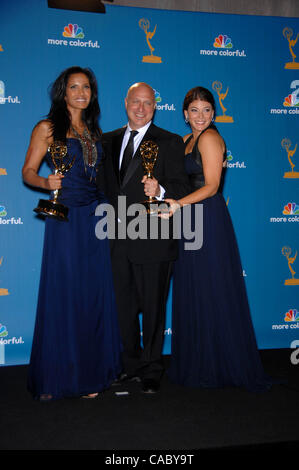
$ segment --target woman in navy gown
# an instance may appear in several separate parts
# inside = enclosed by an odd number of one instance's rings
[[[96,79],[89,69],[71,67],[60,74],[52,88],[52,104],[47,119],[40,121],[33,130],[23,169],[23,180],[30,185],[53,191],[61,188],[59,202],[68,207],[68,222],[46,217],[43,255],[35,326],[29,367],[28,388],[35,398],[42,401],[68,397],[79,397],[95,398],[101,391],[107,389],[120,372],[120,340],[113,286],[108,239],[101,240],[96,237],[95,226],[99,219],[94,215],[98,203],[106,202],[103,194],[99,193],[95,183],[96,172],[101,170],[102,149],[101,142],[101,133],[98,123],[99,110]],[[67,159],[74,164],[64,175],[55,174],[49,148],[54,141],[67,145]],[[38,171],[44,156],[53,172],[46,178],[39,176]]]
[[[204,87],[196,87],[189,91],[185,98],[183,108],[186,121],[190,124],[192,133],[185,137],[185,164],[192,190],[190,194],[178,201],[170,200],[173,213],[181,207],[182,223],[182,233],[184,233],[184,224],[187,220],[187,211],[191,209],[192,230],[202,231],[203,247],[186,250],[184,237],[180,241],[179,258],[174,267],[172,309],[172,355],[169,376],[173,382],[192,387],[211,387],[240,386],[252,391],[266,390],[270,385],[270,380],[265,376],[260,359],[250,314],[238,248],[230,216],[224,199],[220,191],[226,155],[225,143],[212,122],[215,112],[214,96]],[[195,214],[196,204],[203,204],[203,221]]]

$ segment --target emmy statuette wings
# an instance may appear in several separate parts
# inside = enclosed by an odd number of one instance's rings
[[[140,151],[142,159],[142,163],[145,173],[148,178],[152,178],[154,173],[154,168],[158,157],[159,147],[155,142],[151,141],[144,141],[140,147]],[[145,207],[146,214],[151,215],[157,215],[161,213],[169,212],[168,211],[169,204],[164,201],[158,201],[154,196],[149,196],[147,200],[141,202]]]

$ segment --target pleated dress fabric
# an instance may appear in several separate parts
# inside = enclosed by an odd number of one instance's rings
[[[121,371],[120,359],[121,343],[119,332],[110,258],[109,241],[97,239],[95,231],[96,224],[100,219],[94,214],[98,204],[106,202],[105,197],[99,193],[95,183],[94,174],[95,169],[84,165],[80,141],[76,139],[67,139],[68,154],[76,157],[72,168],[65,174],[60,202],[69,207],[68,221],[60,221],[53,218],[46,218],[43,253],[36,318],[28,376],[28,388],[35,398],[39,398],[43,395],[51,395],[52,399],[67,397],[74,397],[102,391],[108,388]],[[102,147],[98,141],[97,146],[99,164],[102,157]],[[49,166],[53,166],[48,154]]]

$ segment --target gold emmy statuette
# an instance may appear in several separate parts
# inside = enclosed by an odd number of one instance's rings
[[[291,257],[290,257],[292,249],[289,247],[286,246],[282,248],[282,253],[286,258],[288,262],[288,266],[292,276],[290,279],[286,279],[284,283],[285,285],[289,285],[293,286],[295,285],[299,285],[299,279],[296,279],[295,276],[296,273],[292,267],[296,259],[297,255],[297,250],[295,256]]]
[[[289,62],[285,64],[285,69],[289,69],[294,70],[299,69],[299,63],[295,61],[296,57],[296,55],[293,50],[293,48],[296,44],[298,40],[299,36],[299,32],[297,35],[296,39],[292,39],[293,33],[293,32],[292,28],[285,27],[283,31],[283,36],[287,39],[289,47],[289,50],[292,57],[292,62]]]
[[[5,168],[0,168],[0,175],[7,175],[7,172]]]
[[[227,123],[231,123],[235,121],[233,119],[232,117],[225,114],[227,110],[224,106],[222,102],[226,97],[228,93],[228,87],[225,93],[221,93],[222,89],[222,83],[218,81],[214,81],[212,85],[212,88],[216,91],[218,95],[219,103],[223,112],[223,115],[215,117],[215,122]]]
[[[48,216],[58,219],[58,220],[67,221],[68,208],[62,204],[58,201],[61,190],[59,189],[53,191],[53,198],[49,200],[40,199],[37,208],[34,209],[34,211],[41,215]],[[68,171],[70,170],[73,165],[74,161],[76,157],[74,157],[72,161],[68,156],[67,147],[63,142],[55,141],[49,146],[48,150],[55,168],[55,174],[60,174],[64,175]]]
[[[297,143],[292,151],[291,149],[290,151],[291,141],[286,138],[281,141],[281,146],[286,150],[288,159],[289,162],[291,167],[291,171],[289,172],[285,172],[284,174],[284,178],[299,178],[299,172],[294,171],[295,165],[292,160],[296,152],[297,148]]]
[[[153,171],[158,155],[158,146],[155,142],[151,141],[146,141],[141,144],[140,149],[142,159],[142,163],[145,173],[148,178],[153,178]],[[155,197],[149,196],[147,200],[141,202],[145,207],[147,215],[156,215],[159,213],[166,211],[158,208],[159,204],[163,201],[158,201]]]
[[[0,43],[0,52],[3,52],[4,51],[2,45]]]
[[[8,289],[2,288],[0,288],[0,296],[4,296],[9,295]],[[0,260],[0,266],[2,265],[3,259],[3,255]]]
[[[144,55],[142,60],[143,62],[152,63],[162,63],[161,57],[160,57],[153,55],[153,51],[155,50],[151,44],[149,39],[152,39],[156,32],[156,25],[152,32],[148,31],[150,24],[148,20],[143,18],[139,20],[139,27],[144,30],[145,36],[146,34],[146,39],[151,55],[145,56]]]

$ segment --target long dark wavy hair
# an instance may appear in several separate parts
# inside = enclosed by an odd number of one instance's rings
[[[89,81],[91,90],[91,99],[87,108],[82,113],[82,118],[91,135],[94,140],[98,140],[101,138],[102,132],[99,126],[98,121],[100,114],[100,109],[98,101],[98,89],[96,79],[91,69],[87,68],[82,68],[78,66],[73,66],[63,71],[58,77],[53,84],[50,91],[51,103],[51,107],[47,117],[52,122],[52,133],[54,140],[59,140],[65,142],[67,133],[69,131],[71,123],[70,115],[67,109],[65,98],[67,84],[71,75],[81,73],[86,75]]]

